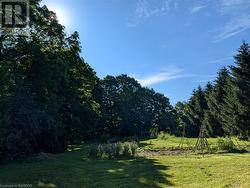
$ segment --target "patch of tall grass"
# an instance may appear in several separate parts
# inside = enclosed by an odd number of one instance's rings
[[[171,138],[175,138],[175,136],[171,135],[168,133],[162,131],[158,134],[157,139],[162,140],[166,140]]]
[[[135,156],[137,152],[138,146],[137,142],[127,142],[121,143],[123,142],[117,142],[119,143],[102,144],[98,144],[92,145],[89,152],[89,156],[90,158],[99,159],[117,159],[133,157]]]

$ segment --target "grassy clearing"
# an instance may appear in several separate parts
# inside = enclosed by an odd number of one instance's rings
[[[140,141],[140,145],[139,146],[145,149],[164,149],[177,148],[181,142],[181,138],[168,135],[164,135],[164,136],[155,139],[151,139]],[[197,139],[198,138],[185,138],[184,141],[183,147],[186,147],[195,146]],[[240,140],[236,138],[232,138],[232,140],[235,144],[243,147],[248,146],[249,146],[249,142]],[[208,142],[211,147],[216,147],[218,142],[219,138],[208,138]]]
[[[204,155],[204,156],[188,154],[189,155],[168,156],[138,157],[134,159],[114,160],[93,160],[88,158],[88,152],[90,145],[83,145],[75,151],[68,152],[63,154],[50,156],[48,159],[23,163],[17,163],[0,166],[0,184],[14,184],[27,183],[39,188],[128,188],[145,188],[143,187],[162,188],[171,186],[178,187],[241,187],[246,188],[250,187],[250,154],[222,154]],[[141,142],[141,147],[162,148],[176,146],[179,142],[179,138],[175,138],[163,141],[159,139],[146,140]],[[176,139],[177,142],[172,141]]]
[[[168,170],[164,170],[164,173],[169,175],[172,183],[174,185],[177,187],[242,187],[246,188],[250,187],[250,174],[249,170],[250,166],[250,155],[228,154],[224,154],[222,155],[207,155],[204,157],[192,155],[184,156],[167,156],[159,156],[154,158],[161,164],[168,164]],[[163,183],[158,187],[166,187]]]

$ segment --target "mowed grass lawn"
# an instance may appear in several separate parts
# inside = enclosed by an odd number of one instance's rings
[[[183,143],[182,147],[185,148],[186,146],[186,148],[195,146],[196,142],[197,142],[197,138],[186,138],[181,141],[181,139],[180,137],[171,136],[167,134],[165,139],[149,139],[141,141],[140,142],[140,146],[146,149],[162,149],[177,148],[180,144],[181,142]],[[240,140],[236,138],[232,137],[231,139],[234,143],[235,144],[241,147],[246,147],[247,145],[249,150],[250,149],[249,146],[250,143],[245,141]],[[215,147],[217,144],[219,138],[209,138],[207,139],[210,146],[211,147]]]
[[[135,188],[139,187],[162,188],[171,186],[178,187],[199,187],[203,188],[212,187],[235,187],[250,188],[250,154],[221,154],[203,155],[205,156],[190,154],[186,155],[168,156],[139,157],[135,159],[117,160],[90,160],[87,156],[87,152],[89,145],[83,145],[80,150],[57,155],[50,156],[48,160],[35,161],[28,163],[16,163],[0,166],[0,185],[11,184],[32,184],[34,187],[59,188]],[[155,139],[151,140],[142,141],[142,147],[161,148],[166,148],[168,144],[169,140],[162,140]],[[177,139],[175,144],[179,144],[179,139]]]

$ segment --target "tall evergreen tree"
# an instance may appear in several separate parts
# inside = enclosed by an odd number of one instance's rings
[[[214,136],[215,132],[214,134],[214,129],[213,127],[214,123],[214,119],[209,107],[209,98],[211,95],[214,89],[214,86],[210,83],[212,82],[208,82],[205,89],[205,97],[207,102],[208,108],[209,109],[206,109],[204,116],[203,123],[206,127],[207,129],[207,134],[210,136]]]
[[[223,136],[224,134],[223,128],[224,126],[222,119],[223,114],[222,113],[223,108],[225,108],[225,101],[228,94],[228,90],[230,82],[231,77],[230,79],[229,71],[224,67],[218,72],[218,76],[215,82],[214,88],[207,94],[207,98],[208,108],[206,115],[205,121],[207,125],[212,131],[211,136]]]
[[[239,103],[237,97],[237,88],[235,83],[235,79],[234,79],[230,76],[228,80],[228,84],[225,87],[226,93],[227,93],[224,100],[224,104],[222,106],[220,115],[223,127],[224,133],[227,136],[232,136],[232,135],[236,136],[240,134],[240,131],[237,125],[237,120],[239,116]]]
[[[193,94],[188,103],[188,107],[187,116],[189,120],[191,123],[190,127],[187,127],[187,132],[189,132],[189,135],[192,136],[198,136],[200,128],[203,124],[203,122],[206,109],[207,111],[207,106],[206,95],[203,89],[199,86],[197,90],[194,90]]]
[[[238,53],[235,57],[235,63],[236,65],[231,67],[232,73],[235,79],[236,86],[237,88],[236,93],[237,91],[237,97],[239,105],[239,115],[237,118],[236,122],[241,134],[244,137],[249,137],[250,135],[250,45],[245,42],[243,42],[243,43],[238,51]]]

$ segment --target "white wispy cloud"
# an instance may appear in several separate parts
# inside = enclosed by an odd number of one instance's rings
[[[157,1],[145,0],[138,0],[135,10],[134,10],[130,19],[128,23],[127,22],[127,26],[131,27],[135,27],[136,26],[147,19],[153,16],[159,15],[163,15],[167,14],[170,10],[172,8],[176,8],[178,5],[177,1],[174,2],[173,0],[160,0],[156,2]]]
[[[218,29],[218,33],[215,38],[214,41],[215,42],[219,42],[223,40],[227,39],[236,35],[249,29],[250,29],[250,15],[242,15],[238,17],[232,19],[223,26]]]
[[[250,1],[248,0],[220,0],[219,2],[219,6],[220,12],[222,16],[226,16],[229,20],[225,22],[225,24],[215,30],[217,34],[215,35],[214,42],[219,42],[234,36],[247,30],[250,29],[250,10],[249,12],[250,6]]]
[[[138,78],[138,77],[139,76],[134,74],[135,79],[143,86],[149,86],[166,81],[191,76],[189,75],[184,73],[184,70],[182,69],[177,68],[173,67],[168,67],[170,68],[164,68],[164,69],[160,71],[149,75],[142,78]]]
[[[196,5],[190,9],[190,13],[193,14],[197,13],[203,9],[207,7],[207,5]]]
[[[227,14],[229,12],[233,12],[237,10],[247,9],[247,8],[250,4],[250,2],[247,0],[221,0],[219,1],[220,5],[220,10],[222,14]]]
[[[222,63],[228,61],[233,60],[233,57],[225,57],[227,58],[222,58],[214,60],[212,60],[207,63],[212,64]]]

